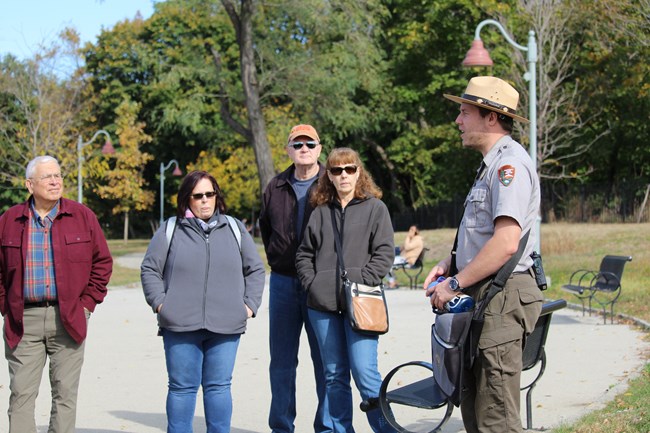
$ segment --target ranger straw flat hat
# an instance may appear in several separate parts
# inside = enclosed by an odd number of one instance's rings
[[[493,111],[507,116],[522,122],[529,123],[527,119],[516,114],[517,106],[519,98],[519,93],[509,84],[500,78],[489,76],[479,76],[471,79],[468,84],[465,91],[460,97],[447,94],[442,95],[446,98],[458,103],[467,103]]]

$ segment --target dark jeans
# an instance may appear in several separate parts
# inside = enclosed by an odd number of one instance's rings
[[[269,368],[272,397],[269,418],[269,426],[273,433],[294,433],[294,422],[296,415],[296,375],[300,337],[304,325],[307,334],[314,371],[317,395],[319,402],[313,425],[315,433],[332,432],[331,423],[326,396],[322,362],[316,338],[307,317],[306,296],[298,278],[271,273],[269,301],[270,330],[269,337],[271,359]]]

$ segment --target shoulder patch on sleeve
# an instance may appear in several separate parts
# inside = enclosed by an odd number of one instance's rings
[[[500,182],[506,187],[510,185],[514,179],[515,175],[515,167],[508,165],[502,165],[498,170],[498,177]]]

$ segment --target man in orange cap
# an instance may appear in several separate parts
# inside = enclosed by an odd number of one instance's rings
[[[478,354],[464,385],[461,406],[464,425],[468,433],[505,433],[522,431],[520,412],[520,378],[522,367],[522,351],[525,338],[533,329],[541,310],[543,297],[531,272],[532,261],[531,256],[537,236],[535,222],[539,212],[540,200],[539,179],[528,154],[521,145],[512,138],[513,120],[528,122],[516,113],[519,94],[512,86],[497,77],[473,77],[461,97],[445,94],[446,98],[460,104],[460,112],[456,119],[463,146],[477,150],[484,156],[475,181],[465,201],[465,209],[452,254],[432,268],[424,283],[425,288],[440,276],[448,278],[427,291],[433,306],[440,309],[460,292],[470,295],[477,301],[482,298],[489,286],[490,280],[518,249],[520,240],[526,232],[530,233],[525,249],[504,289],[493,298],[486,309],[485,320],[478,344]]]
[[[272,398],[269,416],[269,426],[273,433],[293,433],[296,413],[296,376],[300,336],[304,325],[307,334],[314,370],[317,394],[319,402],[314,421],[314,432],[319,433],[333,431],[325,393],[325,382],[321,358],[315,334],[307,318],[306,293],[300,284],[295,265],[296,252],[302,240],[305,228],[313,209],[309,203],[309,196],[324,168],[318,161],[322,148],[318,134],[313,126],[305,124],[293,126],[288,137],[286,150],[293,164],[271,180],[264,193],[259,223],[269,265],[271,269],[269,295],[270,334],[269,338],[271,359],[269,368]]]

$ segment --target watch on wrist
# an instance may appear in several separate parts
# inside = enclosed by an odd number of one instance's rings
[[[449,280],[449,286],[452,291],[458,291],[461,289],[458,281],[456,277],[457,276],[452,276]]]

